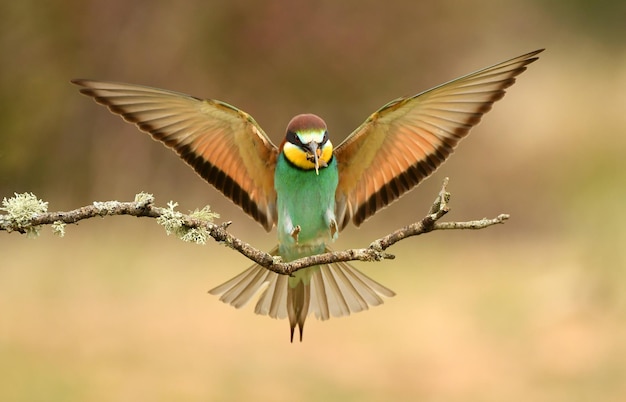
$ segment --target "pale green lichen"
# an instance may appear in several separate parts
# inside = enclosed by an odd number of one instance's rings
[[[204,221],[212,223],[215,219],[219,218],[220,216],[218,213],[211,211],[210,206],[206,205],[208,206],[206,206],[200,210],[197,209],[190,213],[190,217],[194,219],[198,219]]]
[[[149,193],[141,192],[137,194],[136,193],[134,200],[134,202],[145,204],[152,204],[154,201],[154,196]]]
[[[210,235],[208,230],[204,227],[198,227],[192,228],[185,225],[184,215],[174,209],[179,205],[171,200],[163,211],[161,216],[157,218],[157,222],[165,228],[167,235],[173,234],[185,242],[191,242],[204,245]],[[196,210],[190,214],[190,218],[199,220],[203,222],[212,223],[215,218],[220,216],[216,213],[212,212],[208,206],[200,210]]]
[[[14,193],[15,197],[4,198],[2,202],[2,207],[0,207],[0,211],[4,211],[7,213],[4,219],[8,220],[9,224],[15,228],[26,232],[27,236],[32,237],[36,237],[39,232],[40,226],[32,226],[30,221],[38,215],[47,212],[48,203],[41,200],[31,193]]]
[[[204,228],[183,228],[181,232],[183,233],[180,239],[186,242],[191,242],[196,244],[205,245],[208,238],[208,231]]]
[[[60,221],[56,221],[51,225],[53,233],[53,234],[60,237],[64,237],[65,235],[65,229],[66,225],[64,222]]]
[[[93,201],[93,206],[97,209],[97,213],[100,215],[105,215],[109,214],[119,208],[120,203],[117,201],[109,201],[101,202],[95,201],[94,203]]]
[[[157,223],[165,227],[167,235],[175,234],[180,230],[184,223],[183,214],[174,210],[178,205],[178,203],[171,201],[167,203],[168,208],[164,209],[161,216],[157,217]]]

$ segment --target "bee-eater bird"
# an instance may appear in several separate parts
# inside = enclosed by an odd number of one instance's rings
[[[413,96],[394,99],[374,113],[335,148],[331,142],[325,121],[313,114],[302,114],[294,117],[287,126],[286,135],[280,146],[276,147],[250,115],[229,104],[214,99],[202,99],[171,91],[130,84],[79,79],[71,82],[82,87],[80,91],[172,149],[200,175],[269,231],[276,225],[279,245],[273,252],[288,261],[325,252],[328,245],[351,220],[357,226],[414,187],[431,174],[447,159],[458,143],[515,81],[515,77],[525,71],[527,65],[535,61],[541,49],[472,73]],[[301,269],[291,276],[279,275],[256,264],[209,292],[221,296],[220,300],[237,308],[242,307],[264,288],[255,308],[256,313],[276,318],[290,318],[291,341],[297,325],[301,340],[305,321],[310,312],[323,321],[332,316],[345,316],[383,303],[381,296],[392,297],[394,293],[346,263],[337,263]]]

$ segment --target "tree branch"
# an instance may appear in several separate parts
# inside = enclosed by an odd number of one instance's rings
[[[277,257],[257,249],[230,234],[227,229],[231,222],[214,225],[213,220],[219,216],[206,207],[186,215],[175,210],[176,203],[170,202],[167,207],[153,206],[154,198],[151,194],[139,193],[133,202],[123,202],[115,201],[99,202],[66,212],[45,212],[48,205],[31,194],[18,194],[9,199],[4,199],[0,211],[7,211],[6,215],[0,215],[0,230],[10,232],[14,231],[31,235],[37,235],[42,225],[52,225],[54,233],[63,236],[66,224],[74,224],[81,220],[98,216],[121,215],[156,218],[159,223],[164,226],[168,234],[175,234],[183,240],[204,244],[209,237],[237,251],[251,260],[276,273],[289,275],[300,269],[321,264],[354,261],[380,261],[396,257],[385,252],[387,248],[404,239],[437,230],[480,229],[502,223],[510,217],[505,213],[494,218],[462,222],[438,222],[449,210],[448,203],[451,195],[447,191],[448,178],[443,181],[442,188],[426,216],[419,221],[406,226],[372,242],[368,247],[326,253],[303,258],[287,263]]]

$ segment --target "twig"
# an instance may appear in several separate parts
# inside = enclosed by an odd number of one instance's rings
[[[37,199],[32,194],[18,195],[8,200],[4,198],[2,210],[9,213],[0,217],[0,230],[32,234],[36,234],[41,225],[52,225],[57,234],[64,235],[64,224],[74,224],[81,220],[92,218],[97,216],[126,215],[155,218],[165,227],[168,233],[175,233],[184,240],[204,243],[207,236],[234,249],[251,260],[276,273],[289,275],[300,269],[315,265],[351,261],[379,261],[396,258],[384,250],[404,239],[437,230],[480,229],[503,223],[510,215],[502,214],[492,219],[484,219],[462,222],[438,222],[449,210],[448,204],[450,197],[446,187],[448,182],[446,178],[438,195],[426,216],[419,221],[406,226],[372,242],[368,247],[326,253],[303,258],[286,263],[279,258],[257,249],[230,234],[226,228],[232,223],[213,224],[212,219],[218,216],[207,208],[186,215],[174,210],[177,204],[170,202],[166,208],[153,205],[154,197],[149,194],[138,194],[134,202],[121,202],[115,201],[99,202],[66,212],[39,212],[47,209],[47,204]]]

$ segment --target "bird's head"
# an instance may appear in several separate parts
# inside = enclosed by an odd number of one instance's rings
[[[294,117],[288,125],[285,139],[283,142],[282,151],[286,159],[291,163],[297,167],[304,170],[310,170],[315,169],[317,175],[319,170],[328,166],[332,158],[333,150],[332,144],[328,137],[327,127],[324,121],[318,116],[311,114],[302,114]]]

